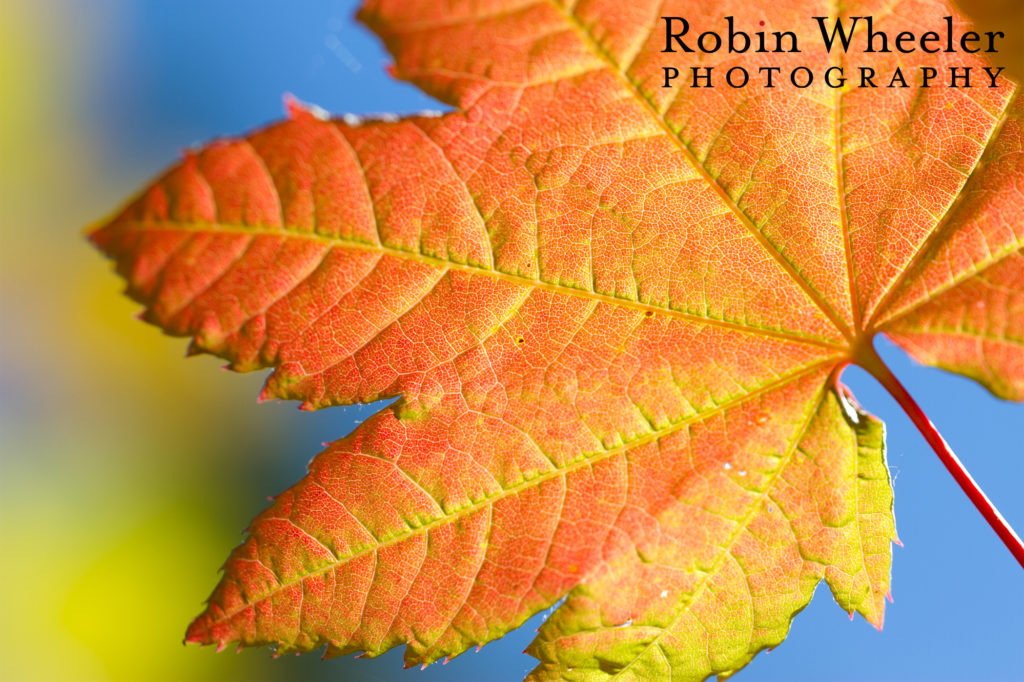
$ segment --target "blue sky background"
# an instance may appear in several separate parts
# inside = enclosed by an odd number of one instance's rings
[[[49,2],[67,32],[61,50],[71,64],[79,57],[90,66],[75,76],[73,104],[59,116],[72,117],[94,137],[93,171],[116,179],[113,199],[127,196],[178,156],[182,148],[222,135],[238,134],[282,116],[281,96],[286,91],[335,113],[408,112],[440,106],[411,86],[393,80],[383,72],[389,58],[376,38],[352,20],[354,1],[291,2],[202,0],[66,2]],[[795,619],[789,639],[775,651],[761,655],[736,680],[1021,680],[1024,676],[1024,573],[985,524],[896,405],[878,385],[857,369],[843,376],[865,408],[884,419],[888,427],[889,463],[895,480],[897,527],[906,548],[895,548],[893,597],[882,634],[858,618],[851,623],[823,585],[806,611]],[[1024,445],[1024,406],[999,402],[970,381],[913,364],[897,349],[882,342],[881,352],[1012,524],[1024,528]],[[273,421],[276,437],[251,444],[254,473],[239,481],[233,495],[244,502],[218,507],[227,524],[240,530],[274,493],[298,479],[322,441],[337,439],[369,413],[369,408],[335,408],[307,415],[288,403],[256,405],[251,401],[223,407],[235,413],[221,447],[232,448],[232,430],[249,421]],[[521,653],[540,621],[536,617],[517,632],[442,666],[403,673],[398,650],[374,661],[335,660],[321,663],[316,655],[271,660],[267,651],[247,651],[216,666],[221,679],[244,679],[255,668],[268,680],[519,680],[534,661]],[[216,374],[217,382],[247,381],[254,395],[259,379]],[[175,359],[183,349],[181,340],[159,339]],[[216,582],[218,561],[205,566],[209,588]],[[247,658],[234,675],[230,662]],[[95,258],[83,245],[82,258]],[[100,215],[82,215],[83,223]],[[233,539],[222,546],[225,557]]]

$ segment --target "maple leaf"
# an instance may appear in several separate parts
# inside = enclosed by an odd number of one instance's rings
[[[736,672],[760,650],[778,645],[822,578],[841,607],[881,628],[895,532],[882,424],[859,407],[838,379],[844,366],[860,363],[892,392],[998,532],[1012,546],[1012,531],[966,477],[945,443],[873,351],[872,339],[882,332],[919,360],[973,377],[1003,399],[1024,399],[1024,220],[1024,105],[1005,78],[994,88],[753,88],[662,88],[663,65],[729,67],[735,54],[662,54],[661,15],[687,16],[694,25],[712,25],[731,14],[738,25],[797,31],[804,52],[742,55],[744,65],[821,70],[848,62],[877,69],[987,65],[979,54],[826,52],[809,17],[830,12],[816,3],[658,2],[511,0],[456,4],[378,0],[360,13],[396,56],[395,73],[457,109],[449,114],[388,120],[326,120],[292,102],[288,121],[193,152],[90,236],[128,281],[128,293],[147,306],[143,318],[246,371],[274,367],[261,396],[301,400],[305,409],[399,398],[314,459],[308,475],[255,519],[187,640],[209,644],[275,645],[279,653],[327,647],[327,656],[362,650],[372,657],[404,642],[408,664],[427,663],[492,640],[564,598],[528,651],[540,660],[532,679],[697,679]],[[941,2],[907,0],[874,12],[880,32],[942,30],[950,9]],[[846,3],[842,17],[871,14],[861,3]]]

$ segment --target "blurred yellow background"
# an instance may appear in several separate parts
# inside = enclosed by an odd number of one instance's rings
[[[169,339],[133,318],[139,307],[122,296],[120,281],[81,237],[82,227],[108,213],[158,167],[133,168],[131,159],[110,159],[90,128],[81,108],[107,33],[118,30],[113,3],[96,3],[90,11],[68,12],[61,3],[0,1],[0,286],[2,311],[0,515],[0,584],[4,585],[0,680],[139,680],[260,679],[266,656],[240,658],[180,645],[184,629],[213,585],[217,568],[253,511],[252,473],[267,469],[269,453],[252,445],[274,437],[275,418],[239,422],[237,405],[254,403],[261,379],[255,376],[226,378],[209,356],[183,362],[184,341]]]

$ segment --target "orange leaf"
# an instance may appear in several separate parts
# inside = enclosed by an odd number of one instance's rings
[[[814,3],[557,1],[451,3],[378,0],[360,14],[396,56],[395,73],[456,108],[451,114],[388,120],[325,120],[293,103],[290,119],[244,138],[214,142],[167,172],[90,238],[114,260],[149,321],[246,371],[273,367],[262,396],[301,400],[305,409],[400,398],[313,460],[309,475],[256,519],[187,639],[203,643],[274,644],[278,651],[382,652],[405,642],[408,664],[435,661],[500,636],[565,597],[532,646],[538,679],[696,679],[735,672],[760,650],[778,644],[823,577],[841,606],[881,627],[895,531],[882,425],[858,407],[837,377],[850,362],[883,376],[871,339],[883,332],[919,359],[973,377],[1003,398],[1024,399],[1024,258],[1020,199],[1024,184],[1024,106],[1003,77],[991,88],[793,87],[662,88],[662,66],[728,68],[738,62],[728,52],[666,54],[663,16],[685,16],[693,26],[724,28],[723,15],[752,30],[794,30],[803,52],[743,55],[744,67],[902,70],[987,67],[982,54],[868,53],[858,37],[846,53],[822,48]],[[878,32],[945,30],[950,9],[939,1],[844,4],[842,19],[874,13]]]

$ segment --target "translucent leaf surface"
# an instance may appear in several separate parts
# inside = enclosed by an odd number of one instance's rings
[[[290,119],[243,138],[219,141],[189,155],[90,236],[117,264],[149,321],[244,370],[274,368],[262,395],[299,400],[308,409],[398,397],[397,401],[315,458],[306,477],[253,522],[246,542],[232,553],[205,612],[189,627],[189,641],[377,654],[404,642],[409,664],[445,658],[500,636],[565,596],[529,651],[541,661],[536,679],[696,679],[735,672],[759,650],[778,644],[823,577],[841,606],[881,628],[894,530],[882,424],[856,406],[837,377],[882,332],[921,360],[973,377],[1002,398],[1024,398],[1024,221],[1019,220],[1024,176],[1024,107],[1005,78],[994,89],[660,88],[662,65],[727,67],[734,55],[664,54],[659,16],[678,15],[706,25],[732,14],[738,25],[797,30],[804,53],[745,56],[745,65],[824,68],[847,60],[891,71],[893,54],[824,52],[810,15],[836,15],[830,3],[552,1],[448,3],[380,0],[360,14],[396,56],[395,73],[456,108],[449,114],[374,121],[326,120],[293,104]],[[843,4],[843,16],[875,14],[879,31],[942,30],[948,6],[927,1]],[[953,65],[951,54],[900,54],[901,67]],[[955,65],[985,66],[981,55],[956,54]]]

